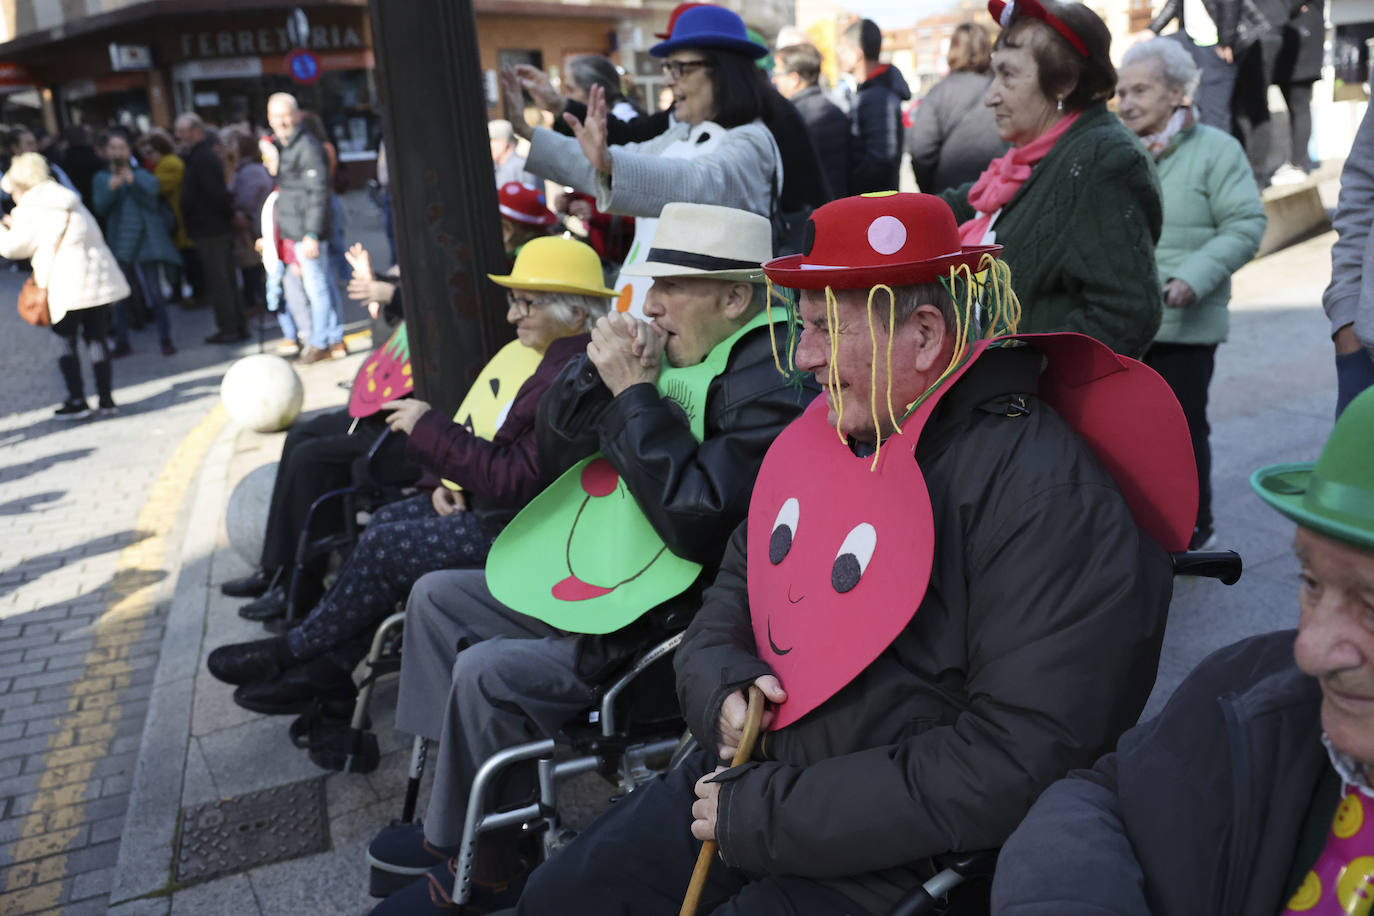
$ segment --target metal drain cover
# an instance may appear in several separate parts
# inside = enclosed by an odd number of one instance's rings
[[[327,850],[330,846],[324,776],[184,809],[175,864],[175,880],[179,883],[195,882]]]

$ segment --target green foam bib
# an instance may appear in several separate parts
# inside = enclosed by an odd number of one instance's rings
[[[486,566],[488,588],[501,603],[569,633],[607,634],[627,625],[646,612],[687,589],[698,576],[702,566],[672,554],[644,514],[618,472],[600,452],[571,467],[525,507],[494,541]],[[697,441],[704,439],[704,416],[710,383],[724,371],[733,347],[747,332],[768,323],[768,314],[762,313],[713,349],[699,365],[663,369],[656,384],[661,396],[680,406]],[[773,320],[787,322],[785,311],[776,309]]]

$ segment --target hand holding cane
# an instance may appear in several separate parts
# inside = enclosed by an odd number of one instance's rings
[[[752,684],[748,691],[748,703],[745,725],[736,751],[731,761],[732,767],[745,763],[751,755],[759,732],[765,701],[762,689]],[[679,916],[695,916],[708,874],[718,849],[718,843],[714,840],[705,840],[702,845]]]

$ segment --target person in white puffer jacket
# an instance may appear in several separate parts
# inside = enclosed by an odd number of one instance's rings
[[[11,259],[31,259],[34,283],[46,289],[53,331],[64,341],[58,365],[67,388],[67,399],[54,413],[60,419],[81,419],[91,414],[83,386],[78,335],[85,341],[93,369],[100,413],[107,416],[117,410],[112,396],[112,374],[108,344],[112,304],[130,295],[129,287],[96,222],[81,202],[79,195],[53,180],[45,159],[35,152],[15,156],[8,171],[0,181],[0,188],[14,197],[16,208],[0,222],[0,256]]]

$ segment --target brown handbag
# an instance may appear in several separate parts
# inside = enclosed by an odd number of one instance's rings
[[[31,274],[25,281],[19,293],[17,306],[20,317],[29,324],[40,327],[46,327],[52,324],[48,301],[47,288],[38,286]],[[70,223],[72,212],[68,211],[66,222],[54,248],[54,253],[58,249]]]

